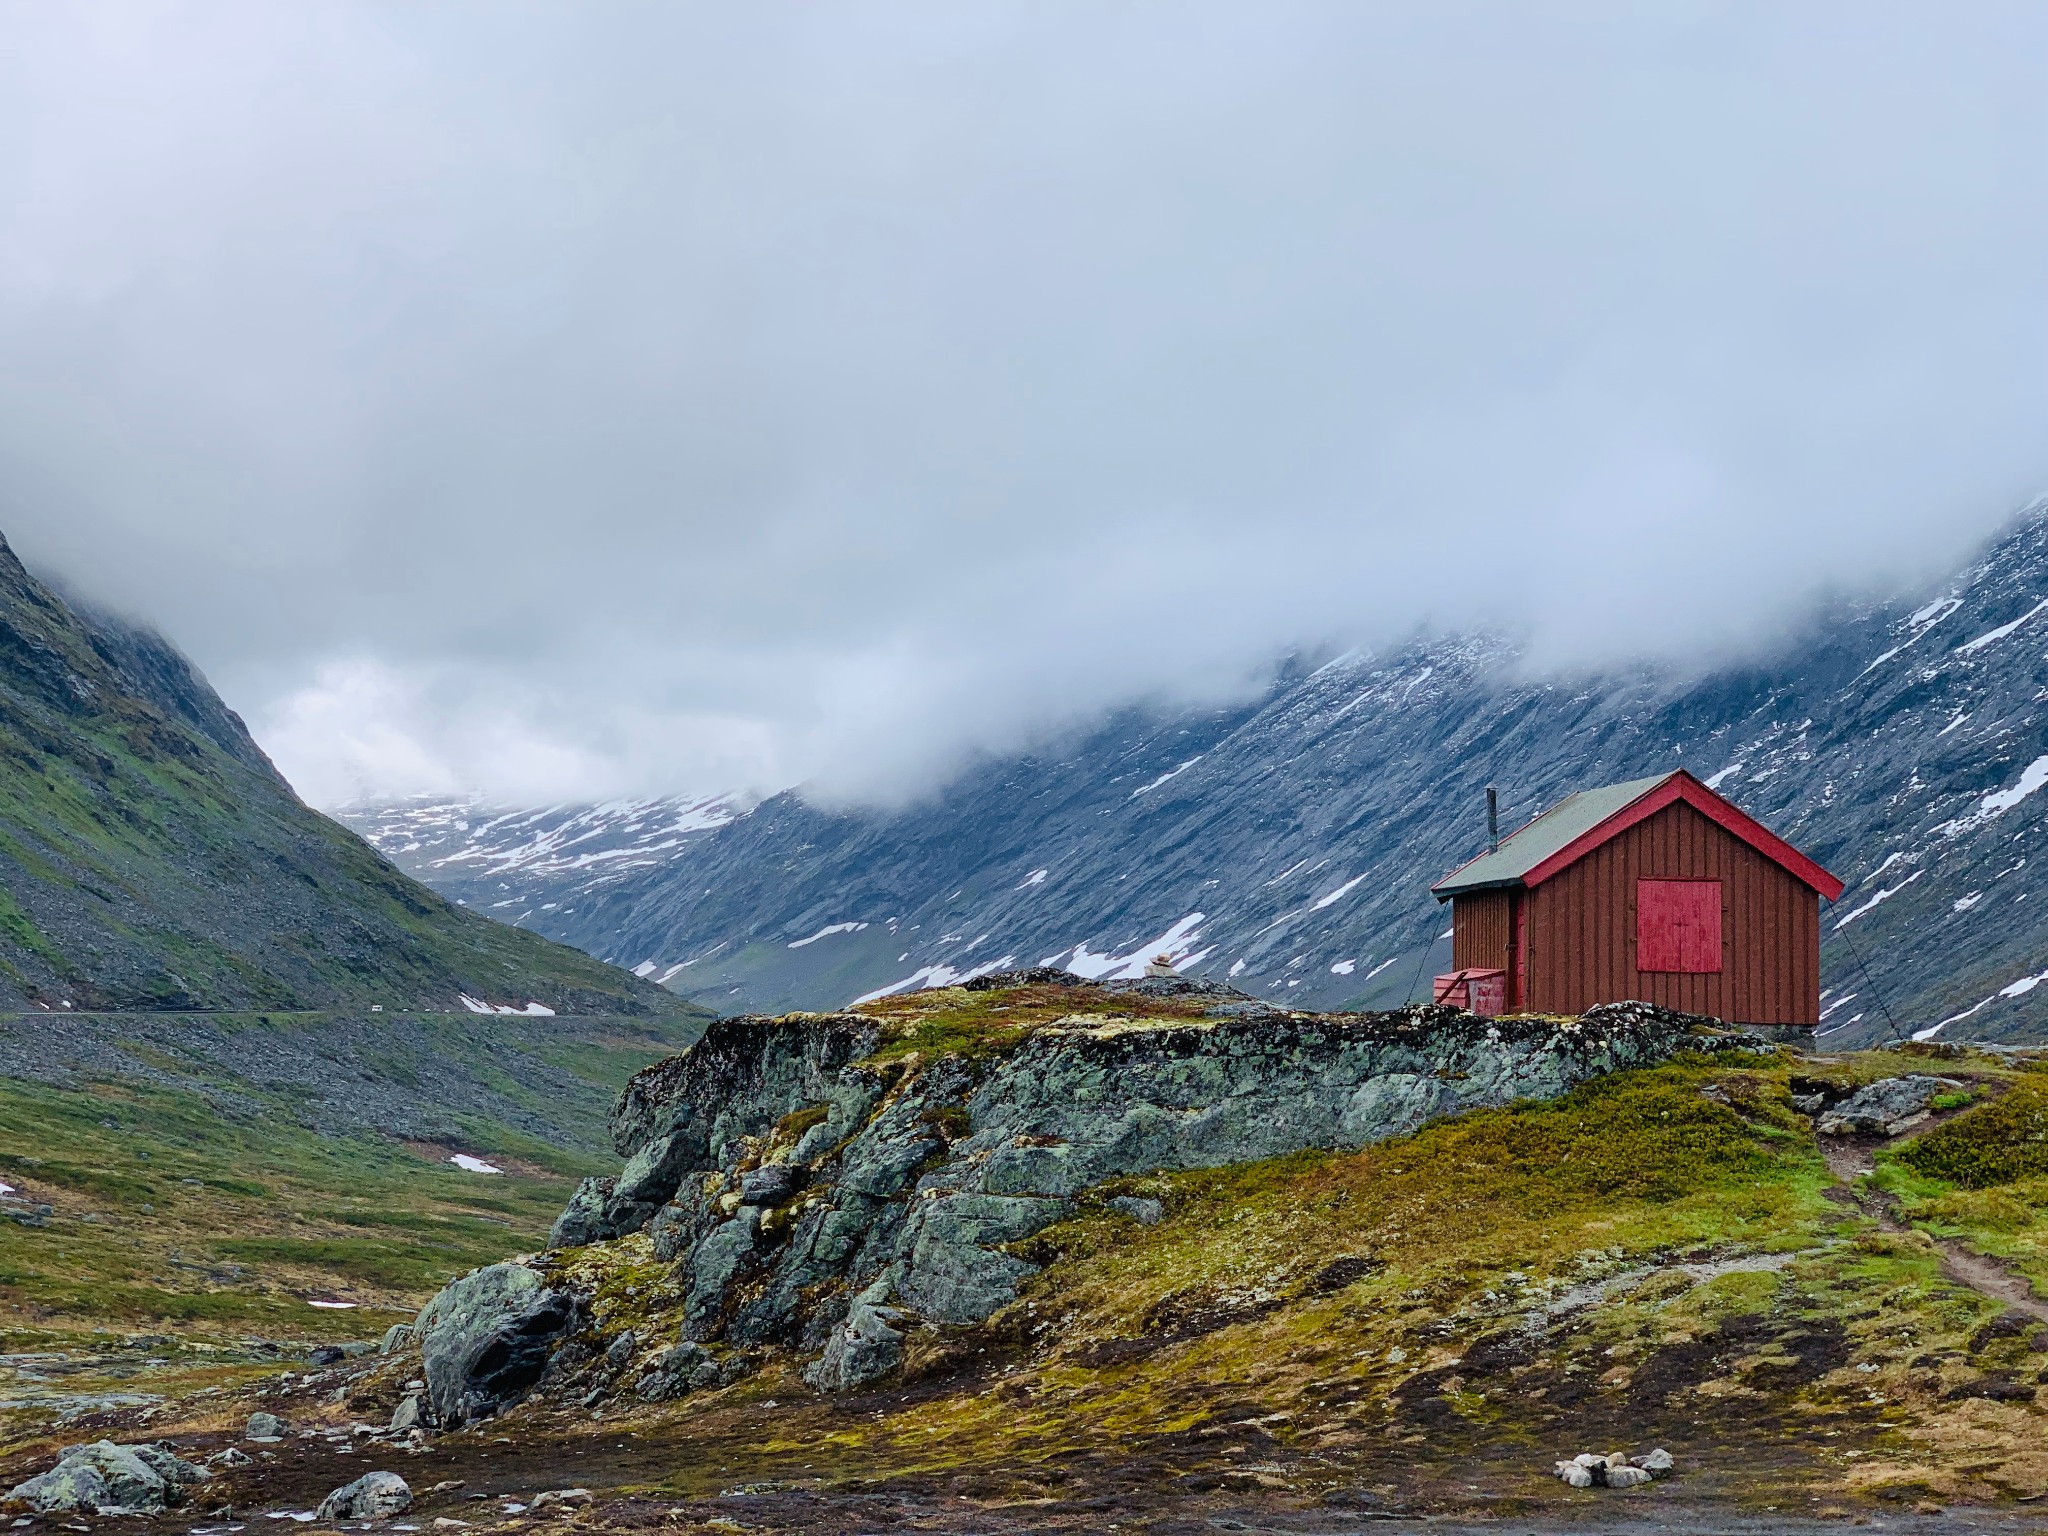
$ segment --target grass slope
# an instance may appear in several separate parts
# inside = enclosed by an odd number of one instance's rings
[[[461,910],[403,875],[347,830],[303,806],[204,680],[162,639],[75,610],[29,574],[0,541],[0,995],[53,1008],[308,1008],[369,1004],[456,1007],[459,993],[519,1006],[535,1000],[564,1012],[658,1012],[673,1009],[665,993],[575,951]]]
[[[694,1039],[696,1025],[656,1020],[275,1017],[189,1018],[65,1019],[24,1019],[0,1028],[0,1180],[15,1190],[0,1206],[0,1445],[9,1422],[28,1431],[107,1392],[176,1397],[268,1374],[319,1342],[373,1339],[458,1273],[538,1245],[578,1177],[612,1165],[604,1114],[629,1075]],[[502,1167],[499,1176],[465,1172],[447,1160],[458,1149]],[[46,1081],[15,1075],[32,1054]],[[48,1381],[44,1357],[62,1357],[62,1376]],[[354,1302],[350,1309],[313,1308],[312,1300]]]

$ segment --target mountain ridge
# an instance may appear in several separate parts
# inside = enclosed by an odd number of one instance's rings
[[[570,948],[465,912],[401,872],[347,829],[304,805],[235,714],[164,636],[64,598],[31,574],[0,537],[0,892],[0,1007],[55,1009],[316,1009],[359,1005],[673,1014],[679,1001]]]

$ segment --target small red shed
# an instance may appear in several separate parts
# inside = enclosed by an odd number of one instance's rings
[[[1499,971],[1503,1010],[1575,1014],[1597,1003],[1635,999],[1744,1024],[1815,1025],[1819,1018],[1819,898],[1837,899],[1843,883],[1682,769],[1671,773],[1575,793],[1435,884],[1432,894],[1453,904],[1453,965],[1464,983],[1440,977],[1439,994],[1457,1002],[1494,991],[1478,979]]]

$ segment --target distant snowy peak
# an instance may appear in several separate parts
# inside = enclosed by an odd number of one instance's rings
[[[344,808],[336,815],[400,867],[467,904],[517,922],[532,913],[560,911],[631,874],[664,865],[701,836],[724,826],[748,808],[743,797],[728,794],[615,800],[593,804],[560,804],[539,809],[506,807],[479,797],[456,798],[417,796],[393,803]]]

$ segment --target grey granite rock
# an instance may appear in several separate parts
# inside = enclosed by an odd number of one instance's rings
[[[1899,1135],[1920,1123],[1934,1097],[1943,1092],[1964,1086],[1958,1080],[1922,1074],[1910,1074],[1869,1083],[1820,1118],[1815,1129],[1821,1134],[1834,1136],[1853,1135]]]
[[[551,1288],[537,1272],[516,1263],[503,1263],[480,1269],[449,1283],[420,1313],[415,1325],[422,1350],[429,1403],[439,1424],[451,1428],[489,1416],[518,1400],[538,1381],[561,1337],[573,1326],[580,1311],[575,1296]]]
[[[683,1341],[657,1357],[636,1384],[636,1393],[643,1401],[654,1402],[681,1397],[688,1392],[716,1384],[720,1378],[719,1365],[708,1350],[691,1341]]]
[[[245,1437],[254,1440],[280,1440],[288,1430],[288,1423],[278,1416],[267,1412],[258,1412],[250,1415],[245,1426]]]
[[[15,1487],[8,1496],[41,1513],[88,1512],[112,1508],[152,1515],[183,1502],[184,1489],[213,1476],[205,1468],[183,1461],[167,1448],[153,1444],[122,1446],[105,1440],[63,1449],[54,1468]]]
[[[365,1474],[352,1482],[331,1492],[318,1507],[315,1518],[323,1520],[380,1520],[403,1512],[411,1507],[413,1496],[408,1484],[398,1474],[384,1470],[375,1470]]]
[[[1109,1199],[1106,1205],[1143,1225],[1155,1225],[1164,1219],[1166,1207],[1159,1201],[1148,1197],[1126,1196],[1117,1196]]]
[[[606,1235],[605,1227],[606,1209],[618,1180],[611,1177],[586,1177],[579,1184],[567,1205],[554,1223],[547,1242],[550,1249],[584,1246]]]
[[[804,1381],[818,1390],[837,1393],[872,1382],[894,1370],[903,1361],[904,1339],[897,1326],[905,1317],[901,1311],[864,1296],[853,1304],[845,1319],[833,1329],[820,1356],[802,1371]]]

